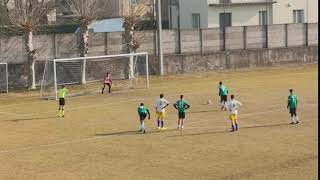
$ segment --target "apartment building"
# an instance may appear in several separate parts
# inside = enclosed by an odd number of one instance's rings
[[[207,28],[208,26],[208,7],[207,0],[161,0],[163,29],[164,28],[179,28],[183,29],[200,28]]]
[[[298,23],[317,23],[318,21],[318,0],[278,0],[276,1],[278,2],[273,5],[273,20],[274,24]]]
[[[256,25],[277,24],[300,23],[306,23],[304,22],[314,23],[318,22],[318,0],[208,0],[208,25],[210,28],[228,26],[245,26]]]
[[[233,26],[243,26],[258,25],[273,24],[273,4],[277,2],[271,0],[208,0],[208,24],[209,28]]]

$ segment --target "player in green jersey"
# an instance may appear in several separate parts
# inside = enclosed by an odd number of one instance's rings
[[[62,87],[59,91],[58,93],[59,99],[59,115],[57,116],[61,117],[64,117],[64,111],[65,101],[65,97],[68,92],[68,90],[63,84]]]
[[[225,104],[227,101],[227,97],[229,92],[228,88],[223,85],[221,81],[219,83],[219,95],[221,98],[220,102],[221,104],[221,110],[225,110],[225,111],[227,110],[225,106]]]
[[[293,89],[291,89],[289,90],[290,94],[288,97],[288,99],[287,110],[288,108],[291,116],[292,121],[291,124],[297,123],[296,124],[300,123],[299,122],[299,119],[297,113],[296,113],[298,102],[297,94],[296,96],[293,92]]]
[[[180,129],[183,130],[184,128],[184,122],[186,115],[186,110],[190,108],[190,107],[189,103],[185,100],[184,101],[184,96],[182,95],[180,95],[180,100],[179,100],[173,105],[176,110],[177,108],[178,112],[178,128],[176,129]]]
[[[150,121],[150,114],[149,109],[143,104],[145,103],[140,103],[140,106],[138,108],[138,114],[140,118],[140,129],[139,131],[143,133],[146,133],[144,124],[144,120],[145,120],[148,114],[148,118]]]

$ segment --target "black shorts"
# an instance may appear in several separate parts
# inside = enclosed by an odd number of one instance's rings
[[[64,106],[65,104],[65,99],[63,98],[59,98],[59,104],[60,106]]]
[[[178,115],[179,119],[185,119],[186,113],[184,112],[179,112]]]
[[[290,108],[290,113],[291,115],[296,114],[296,108]]]
[[[146,113],[141,113],[139,114],[140,120],[141,121],[142,121],[146,119],[147,115]]]
[[[221,96],[221,102],[220,100],[221,104],[223,102],[227,102],[227,95],[223,95],[225,96]]]

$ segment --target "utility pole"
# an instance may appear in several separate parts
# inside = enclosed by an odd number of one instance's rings
[[[161,7],[161,0],[157,0],[157,15],[158,29],[157,33],[158,41],[157,40],[158,46],[158,58],[160,62],[159,61],[160,67],[160,75],[162,76],[164,75],[163,60],[162,43],[162,28]]]
[[[307,4],[307,8],[306,6],[307,11],[306,16],[307,14],[307,21],[305,22],[309,23],[309,0],[307,0],[306,2]]]
[[[268,15],[269,17],[268,8],[268,0],[266,0],[266,5],[265,3],[266,7],[266,23],[265,28],[266,26],[265,30],[266,36],[266,48],[268,48],[268,23],[269,19]]]
[[[225,30],[226,22],[226,16],[225,3],[226,3],[224,0],[223,5],[223,19],[222,17],[223,21],[223,51],[227,50],[226,49],[226,28]]]

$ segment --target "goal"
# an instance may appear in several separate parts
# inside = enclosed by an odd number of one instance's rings
[[[59,89],[62,85],[66,85],[70,91],[69,96],[73,96],[86,94],[101,93],[102,82],[107,73],[109,72],[113,81],[112,89],[115,91],[121,91],[130,89],[149,88],[149,74],[148,53],[134,53],[130,54],[125,54],[101,56],[83,57],[48,60],[45,63],[40,92],[40,97],[46,99],[57,99]]]
[[[0,63],[0,93],[3,92],[7,92],[8,94],[8,64],[6,63]]]

